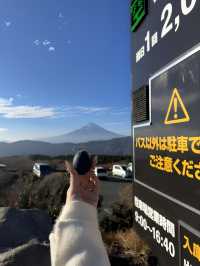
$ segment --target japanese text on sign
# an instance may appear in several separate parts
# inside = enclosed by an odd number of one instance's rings
[[[149,137],[137,137],[135,142],[136,148],[154,151],[166,151],[174,153],[183,153],[191,151],[192,153],[196,154],[200,154],[200,136],[188,137],[190,136],[168,136],[160,137],[156,136],[153,136]]]
[[[175,227],[174,223],[173,223],[168,219],[159,213],[151,207],[146,204],[146,203],[141,200],[136,196],[134,198],[135,207],[139,209],[141,211],[149,218],[158,225],[165,231],[173,237],[175,237]]]
[[[190,239],[191,238],[186,235],[184,235],[184,240],[183,249],[187,251],[189,254],[200,262],[200,243],[196,243],[190,240]]]
[[[163,8],[160,15],[160,21],[158,19],[157,24],[158,25],[162,24],[161,25],[161,32],[159,29],[153,31],[149,28],[146,33],[142,46],[136,51],[135,60],[136,63],[138,63],[147,55],[154,49],[159,46],[157,45],[164,40],[168,36],[173,32],[176,34],[183,26],[184,21],[186,21],[186,16],[192,15],[192,14],[197,6],[198,2],[198,0],[186,1],[188,0],[176,0],[178,1],[173,1],[166,3],[166,4]],[[133,13],[131,9],[131,12],[135,18],[132,23],[135,22],[132,26],[132,32],[134,29],[134,24],[138,22],[138,19],[140,19],[140,14],[142,14],[142,9],[139,9],[139,14],[137,10]],[[179,8],[180,6],[179,14],[176,14],[174,7],[174,3],[172,2],[178,2],[180,3]],[[140,2],[138,1],[132,1],[135,2]]]
[[[178,158],[174,159],[170,157],[166,156],[156,155],[150,155],[149,157],[149,161],[150,167],[155,168],[159,170],[167,173],[171,173],[178,174],[178,175],[192,179],[196,179],[196,180],[200,181],[200,162],[195,163],[193,160],[188,160],[190,161],[184,160],[182,160]]]

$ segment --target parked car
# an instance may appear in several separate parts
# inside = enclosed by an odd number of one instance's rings
[[[99,177],[99,178],[103,177],[107,177],[108,173],[107,169],[106,169],[103,167],[102,167],[98,166],[100,167],[95,167],[95,175]]]
[[[0,164],[0,169],[4,169],[8,166],[7,165],[3,164]]]
[[[132,162],[130,162],[127,167],[127,171],[128,170],[132,172],[133,172],[133,167]]]
[[[52,170],[49,164],[47,163],[35,163],[33,166],[33,173],[37,176],[39,177],[47,175],[51,173],[52,171]]]
[[[113,165],[112,171],[112,175],[115,176],[119,176],[125,178],[127,177],[127,166],[125,165]]]

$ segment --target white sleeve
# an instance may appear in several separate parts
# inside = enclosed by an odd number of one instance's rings
[[[51,262],[52,266],[110,266],[110,264],[102,239],[98,224],[97,215],[97,211],[95,207],[82,201],[76,201],[72,201],[69,205],[65,205],[62,210],[60,215],[56,222],[53,232],[49,235],[50,242]]]

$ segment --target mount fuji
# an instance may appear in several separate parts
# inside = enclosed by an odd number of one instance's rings
[[[50,137],[43,139],[39,139],[43,141],[50,143],[84,143],[92,141],[109,140],[124,137],[124,136],[108,130],[94,123],[90,123],[80,128],[66,134]]]

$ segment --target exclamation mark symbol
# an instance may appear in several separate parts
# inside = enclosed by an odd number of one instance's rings
[[[175,97],[174,100],[174,119],[177,119],[178,117],[177,110],[178,104],[177,97]]]

